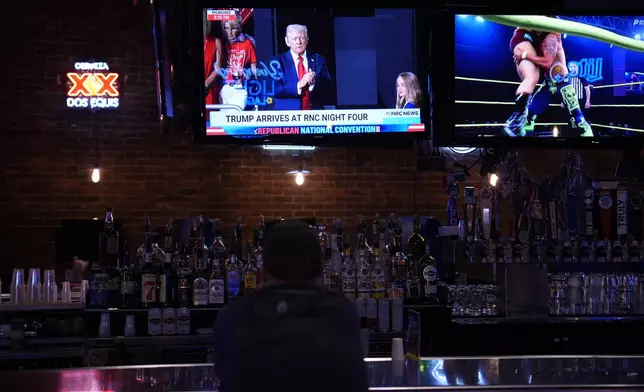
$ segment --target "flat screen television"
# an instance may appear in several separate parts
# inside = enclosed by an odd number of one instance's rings
[[[433,89],[445,89],[448,102],[438,104],[448,115],[436,121],[452,131],[444,134],[440,144],[462,145],[480,145],[503,142],[528,146],[587,146],[604,145],[618,147],[644,135],[644,39],[644,20],[631,16],[545,15],[498,15],[457,12],[442,16],[437,24],[448,31],[452,40],[438,51],[454,60],[447,65],[438,64],[438,72],[447,73],[449,82],[433,77]]]
[[[216,3],[204,1],[194,11],[201,55],[196,71],[201,90],[198,141],[217,143],[262,143],[311,145],[366,144],[394,145],[428,137],[429,133],[424,124],[428,106],[426,24],[417,22],[415,9],[277,8],[211,8]]]

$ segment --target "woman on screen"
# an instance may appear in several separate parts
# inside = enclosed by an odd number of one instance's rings
[[[409,72],[403,72],[397,77],[396,84],[396,89],[397,93],[396,98],[396,109],[408,109],[420,107],[421,99],[422,96],[417,76],[413,73]]]
[[[218,24],[213,23],[209,23],[208,30],[204,42],[204,72],[206,93],[205,104],[208,105],[219,104],[220,102],[221,78],[217,77],[221,68],[223,56],[222,53],[223,47],[221,38],[216,36],[216,32],[220,30]]]

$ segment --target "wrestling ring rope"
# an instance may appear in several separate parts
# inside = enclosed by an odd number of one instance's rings
[[[456,76],[455,80],[471,82],[512,85],[519,85],[521,82],[479,78],[463,77]],[[512,101],[505,102],[501,101],[460,100],[455,100],[455,104],[480,105],[517,105]],[[644,104],[592,104],[592,108],[644,108]],[[636,132],[644,132],[644,129],[626,127],[611,125],[600,124],[592,122],[593,127]],[[502,127],[506,124],[502,123],[459,124],[454,125],[459,128],[494,127]],[[621,83],[605,85],[593,86],[594,90],[606,88],[624,87],[644,84],[641,80],[640,82]],[[544,123],[536,121],[535,125],[540,126],[565,126],[570,124],[567,122],[550,122]],[[554,107],[560,107],[560,104],[551,103],[547,106]]]

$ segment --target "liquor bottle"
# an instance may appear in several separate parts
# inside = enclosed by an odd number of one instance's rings
[[[334,217],[333,222],[333,228],[331,240],[332,246],[332,256],[334,265],[340,269],[342,268],[343,259],[344,243],[344,234],[342,225],[340,219]]]
[[[98,267],[92,268],[92,271],[100,271],[104,276],[100,279],[106,279],[104,294],[106,303],[108,307],[118,307],[121,303],[119,262],[120,254],[119,248],[120,242],[119,233],[115,230],[113,212],[111,208],[106,209],[103,231],[99,234],[99,258]]]
[[[177,283],[176,268],[177,250],[174,232],[174,219],[170,218],[165,228],[164,245],[164,260],[159,278],[159,302],[165,307],[173,306],[176,301],[177,293]]]
[[[377,215],[372,227],[372,248],[373,252],[372,271],[372,284],[371,297],[377,299],[385,297],[386,282],[385,271],[382,264],[381,250],[380,248],[381,240],[380,236],[382,226],[382,222]]]
[[[389,219],[387,224],[388,238],[388,242],[386,247],[389,254],[392,259],[395,257],[396,252],[403,250],[397,247],[396,240],[396,235],[397,227],[395,219],[395,215],[393,213],[389,215]]]
[[[99,264],[101,268],[109,266],[116,268],[118,266],[119,252],[119,234],[114,225],[114,220],[113,211],[111,208],[107,208],[105,213],[104,226],[103,230],[99,236],[99,244],[100,248],[99,257]]]
[[[427,244],[425,253],[419,263],[419,269],[422,275],[422,293],[425,300],[432,303],[437,303],[437,298],[438,287],[437,280],[438,275],[437,273],[436,260],[432,257],[429,244]]]
[[[224,265],[226,254],[226,248],[222,242],[220,245],[216,242],[213,246],[213,249],[216,245],[219,248],[211,250],[214,255],[212,259],[212,271],[210,274],[210,279],[208,282],[208,304],[215,306],[220,306],[224,304],[226,300],[226,289],[224,277],[225,277],[223,263]]]
[[[371,266],[368,260],[366,240],[366,233],[367,227],[363,217],[359,216],[359,223],[357,233],[358,272],[357,273],[357,294],[358,298],[370,298],[371,294],[372,277],[371,274]]]
[[[204,243],[204,224],[203,217],[199,217],[197,223],[197,240],[193,249],[193,256],[195,267],[195,277],[193,283],[193,306],[198,307],[207,306],[208,302],[208,290],[209,292],[208,282],[205,277],[208,271],[207,260],[208,249]]]
[[[142,290],[141,303],[144,308],[154,308],[157,304],[157,292],[156,288],[157,274],[156,268],[154,266],[154,251],[152,238],[150,218],[146,215],[144,226],[143,262],[143,266],[141,270],[141,288]]]
[[[257,240],[255,246],[255,258],[256,266],[258,271],[257,278],[257,285],[259,286],[263,281],[262,271],[263,259],[263,244],[265,232],[266,231],[265,224],[265,219],[263,215],[260,218],[260,223],[257,229]]]
[[[417,263],[421,258],[424,254],[426,246],[426,241],[420,233],[420,219],[418,215],[415,215],[413,221],[412,228],[413,232],[408,241],[408,247],[407,252],[412,258],[411,263]]]
[[[121,295],[121,307],[126,308],[136,308],[138,304],[136,293],[136,272],[134,267],[131,263],[130,256],[128,249],[128,242],[124,241],[124,256],[121,264],[120,273]]]
[[[346,296],[351,299],[355,299],[357,295],[357,291],[356,268],[355,263],[351,254],[351,249],[349,243],[344,243],[343,261],[342,274],[342,285],[343,291]]]
[[[332,247],[324,224],[319,224],[317,227],[319,243],[324,255],[324,264],[325,262],[323,273],[325,286],[332,290],[339,290],[340,282],[339,275],[332,257]]]
[[[257,286],[257,271],[258,271],[254,257],[254,253],[255,253],[252,241],[253,240],[249,241],[245,267],[243,272],[244,276],[244,293],[247,294],[251,293],[255,291]]]
[[[213,242],[210,249],[211,259],[211,274],[209,280],[209,305],[220,306],[225,303],[225,260],[227,251],[217,225],[219,222],[214,219],[213,230]]]
[[[392,275],[389,284],[388,297],[392,299],[400,299],[404,298],[406,282],[407,272],[405,256],[402,252],[396,252],[392,258],[392,264],[391,271]]]
[[[233,244],[227,265],[227,271],[226,282],[228,298],[226,299],[229,301],[236,297],[240,296],[242,293],[242,282],[243,266],[241,266],[238,259],[239,255],[238,252],[240,240],[241,224],[241,218],[239,218],[236,226],[233,231]]]

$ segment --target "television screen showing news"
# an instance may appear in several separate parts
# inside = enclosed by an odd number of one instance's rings
[[[415,13],[413,9],[352,9],[349,15],[345,9],[274,9],[228,8],[203,10],[204,36],[204,71],[206,122],[206,135],[211,136],[258,137],[265,135],[315,135],[424,132],[420,110],[425,104],[417,70]]]
[[[455,15],[455,67],[454,96],[455,135],[460,138],[491,137],[595,138],[604,137],[638,137],[644,135],[644,116],[640,115],[644,107],[644,18],[615,16],[495,15]]]

